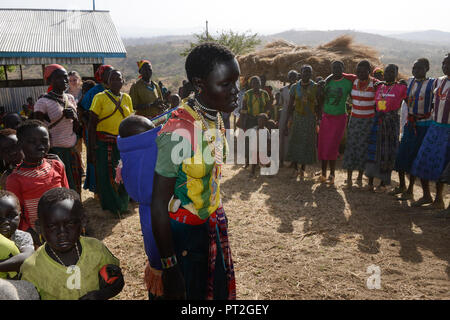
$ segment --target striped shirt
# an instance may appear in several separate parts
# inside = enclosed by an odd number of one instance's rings
[[[69,188],[68,181],[65,172],[64,164],[58,160],[44,159],[43,163],[40,166],[32,168],[25,168],[21,166],[17,167],[8,177],[6,183],[6,189],[16,195],[21,205],[22,215],[20,219],[19,229],[25,231],[31,228],[35,229],[35,222],[37,218],[37,208],[40,197],[47,191],[54,188],[62,187]]]
[[[432,108],[433,98],[433,92],[435,79],[431,78],[420,81],[412,77],[408,81],[407,99],[408,111],[409,115],[425,115],[431,112]],[[431,114],[427,119],[422,119],[419,121],[429,121],[431,118]]]
[[[73,130],[73,120],[71,119],[63,118],[58,124],[49,130],[50,136],[50,141],[51,147],[72,148],[76,143],[77,137]],[[46,123],[47,126],[59,120],[63,114],[64,108],[55,101],[44,97],[38,100],[35,105],[35,112],[38,111],[48,115],[48,116],[52,123]],[[65,94],[68,99],[67,107],[74,109],[75,112],[77,112],[77,108],[75,100],[71,94]]]
[[[357,118],[370,118],[374,117],[375,113],[375,96],[376,90],[374,84],[374,80],[370,78],[366,84],[359,79],[355,79],[353,83],[353,87],[351,92],[352,102],[352,111],[351,116]]]
[[[438,123],[445,124],[450,124],[450,77],[444,76],[436,80],[434,92],[434,107],[433,120]]]

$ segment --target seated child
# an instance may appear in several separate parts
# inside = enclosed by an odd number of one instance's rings
[[[159,252],[153,236],[151,221],[151,213],[150,208],[152,196],[152,187],[157,154],[157,146],[155,140],[161,127],[154,128],[153,122],[144,117],[135,115],[131,115],[122,121],[119,127],[119,136],[117,140],[118,148],[120,152],[122,164],[121,174],[124,185],[130,197],[139,202],[139,210],[141,227],[143,235],[145,251],[148,258],[147,264],[145,268],[145,275],[144,279],[149,295],[149,299],[161,297],[163,293],[162,281],[161,277],[162,273],[162,269]]]
[[[31,282],[36,288],[42,300],[105,300],[113,297],[120,293],[124,285],[124,279],[119,267],[119,261],[107,248],[102,242],[96,239],[81,236],[82,228],[85,222],[85,211],[79,196],[75,191],[65,188],[56,188],[46,192],[38,202],[38,215],[42,232],[45,242],[35,253],[24,262],[20,270],[21,279]]]
[[[37,217],[37,204],[41,196],[47,191],[53,188],[62,187],[68,187],[68,183],[63,163],[57,160],[45,158],[50,147],[48,130],[43,123],[37,120],[27,120],[17,128],[17,135],[18,143],[21,148],[24,155],[24,160],[18,167],[13,170],[6,180],[6,190],[14,193],[19,200],[22,213],[19,225],[19,229],[31,233],[35,246],[40,246],[39,233],[35,224]]]
[[[0,190],[0,272],[0,278],[6,278],[7,273],[9,278],[14,278],[19,271],[22,264],[28,257],[32,255],[34,251],[32,236],[28,233],[17,229],[19,224],[20,208],[20,204],[15,195],[10,192],[4,190]]]
[[[0,190],[5,189],[6,187],[6,180],[16,166],[22,162],[23,158],[23,154],[18,144],[18,140],[16,135],[16,131],[12,129],[4,129],[0,131],[0,160],[1,164],[0,179]]]

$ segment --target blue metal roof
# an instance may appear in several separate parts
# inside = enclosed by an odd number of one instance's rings
[[[97,59],[126,57],[126,49],[108,11],[84,11],[33,9],[0,9],[0,60],[19,58],[23,59],[40,58],[68,58],[83,59],[90,58]]]

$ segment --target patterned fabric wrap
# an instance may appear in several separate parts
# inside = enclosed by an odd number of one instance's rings
[[[177,258],[181,265],[181,270],[185,270],[187,274],[183,274],[186,281],[187,299],[203,299],[212,300],[217,297],[217,292],[223,292],[225,288],[218,288],[216,283],[222,283],[214,277],[221,277],[221,271],[225,272],[226,280],[226,296],[221,299],[236,300],[236,287],[234,269],[228,238],[228,222],[223,208],[221,205],[209,218],[202,220],[184,208],[179,208],[176,213],[169,212],[172,223],[172,231],[174,234],[175,243],[180,242],[187,236],[190,240],[188,244],[184,243],[180,243],[183,247],[188,246],[187,251],[180,247],[176,248],[177,252]],[[202,257],[203,248],[207,249],[206,253],[208,258],[204,261],[206,268],[201,266],[203,260]],[[190,257],[194,260],[190,263],[201,264],[196,266],[188,266],[189,262],[186,258]],[[226,270],[217,270],[217,266],[224,265]],[[206,291],[203,290],[201,285],[206,279]],[[190,272],[192,267],[196,268],[196,272]],[[206,247],[204,241],[207,236],[208,242]]]
[[[425,180],[438,181],[450,160],[450,126],[440,125],[433,123],[428,130],[412,167],[411,174]]]
[[[315,116],[309,108],[304,110],[309,114],[301,115],[296,112],[294,112],[292,125],[289,137],[287,159],[289,161],[294,161],[301,164],[308,165],[313,164],[317,162],[317,142],[316,121]]]
[[[79,194],[81,194],[82,167],[81,163],[81,159],[80,155],[74,147],[70,148],[62,148],[54,147],[49,150],[49,153],[56,154],[61,160],[64,163],[66,175],[68,180],[70,189],[75,190]]]
[[[96,168],[96,186],[100,199],[102,209],[109,210],[114,213],[121,213],[126,211],[128,207],[129,198],[127,193],[123,184],[118,185],[115,181],[115,168],[118,164],[120,158],[120,154],[117,148],[116,137],[98,132],[97,133]]]
[[[374,121],[369,138],[368,157],[368,161],[375,163],[380,172],[390,172],[394,168],[395,160],[399,144],[398,140],[399,134],[399,116],[397,111],[392,111],[385,113],[381,112],[377,112],[375,116]]]
[[[399,147],[396,159],[395,164],[394,170],[403,172],[410,173],[414,161],[417,155],[425,137],[428,130],[429,126],[415,126],[415,123],[408,122],[404,127],[403,134]]]
[[[373,123],[373,118],[358,118],[352,116],[349,122],[347,132],[347,137],[344,156],[343,164],[343,168],[349,170],[364,170],[367,158],[367,154],[369,142],[369,135],[370,135]]]

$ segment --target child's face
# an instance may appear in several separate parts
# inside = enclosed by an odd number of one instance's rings
[[[49,136],[47,129],[44,127],[40,127],[36,128],[32,128],[28,130],[19,145],[21,147],[26,160],[30,162],[38,162],[42,160],[48,152],[50,147]]]
[[[0,159],[4,160],[7,164],[16,165],[20,163],[23,159],[23,154],[18,144],[18,141],[16,135],[9,135],[11,136],[3,137],[0,141]]]
[[[81,214],[73,211],[74,201],[70,199],[65,199],[67,200],[60,201],[52,205],[47,212],[43,213],[39,222],[41,227],[42,233],[48,245],[55,251],[61,253],[67,252],[73,249],[76,243],[79,239],[82,231],[82,227]]]
[[[18,210],[15,199],[10,196],[6,196],[0,199],[0,233],[7,238],[11,237],[17,229],[19,224],[19,217],[20,213]]]

